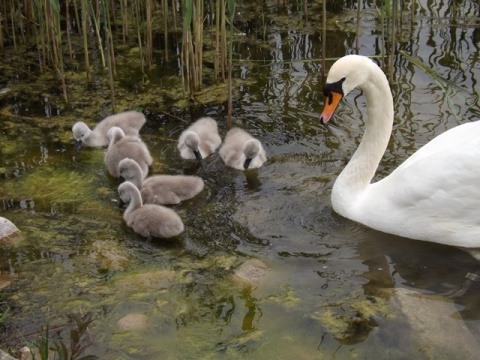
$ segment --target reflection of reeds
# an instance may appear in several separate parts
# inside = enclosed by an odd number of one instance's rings
[[[447,101],[448,106],[452,112],[457,118],[458,113],[458,109],[454,102],[452,98],[459,93],[464,93],[465,89],[462,88],[455,83],[446,79],[436,72],[430,67],[426,65],[419,60],[400,49],[399,53],[406,58],[413,64],[429,74],[441,89]],[[478,102],[479,100],[477,95],[468,94],[470,95],[470,99],[463,98],[462,101],[469,107],[474,107],[478,106]]]

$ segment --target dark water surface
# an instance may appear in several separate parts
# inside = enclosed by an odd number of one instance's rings
[[[6,298],[12,309],[1,347],[19,347],[48,320],[50,327],[68,325],[68,313],[91,312],[95,319],[90,328],[94,344],[86,351],[103,359],[178,359],[253,358],[257,359],[372,358],[404,359],[419,358],[471,359],[480,345],[459,339],[480,334],[480,305],[477,285],[455,300],[441,295],[461,285],[467,273],[475,271],[478,263],[467,254],[454,248],[410,240],[376,232],[338,216],[331,208],[330,193],[334,181],[358,145],[364,127],[365,100],[357,89],[343,102],[328,128],[318,122],[323,103],[321,69],[322,44],[321,25],[316,7],[306,22],[294,3],[286,11],[272,5],[265,43],[261,30],[248,32],[236,44],[234,123],[262,140],[270,160],[262,168],[245,173],[225,167],[216,153],[199,164],[180,159],[174,140],[194,116],[207,115],[217,118],[222,136],[228,131],[224,105],[205,106],[190,113],[169,107],[166,100],[143,110],[149,120],[141,133],[156,162],[153,173],[196,174],[205,180],[206,188],[199,196],[176,207],[187,229],[175,242],[145,241],[125,226],[116,199],[116,181],[108,176],[103,163],[104,149],[87,148],[75,154],[70,129],[76,118],[81,118],[90,96],[77,101],[82,105],[67,107],[52,101],[46,90],[24,78],[9,77],[10,92],[0,95],[2,111],[37,120],[31,122],[0,114],[0,216],[11,219],[25,235],[16,246],[0,246],[0,274],[14,279]],[[396,114],[393,134],[386,154],[379,167],[378,178],[385,176],[422,145],[451,127],[479,119],[480,33],[478,6],[473,0],[451,2],[419,1],[412,20],[408,3],[397,48],[415,57],[445,80],[436,79],[400,54],[394,55],[390,77]],[[356,52],[355,31],[356,8],[347,9],[339,15],[330,14],[326,43],[327,59]],[[381,43],[377,11],[372,3],[362,4],[359,54],[379,56]],[[233,279],[233,271],[250,258],[259,259],[270,268],[265,279],[252,289]],[[423,295],[433,312],[431,324],[401,304],[397,290],[404,289]],[[119,332],[116,321],[133,312],[148,316],[145,331]],[[109,114],[106,105],[85,122],[93,124]],[[162,68],[162,84],[151,85],[167,87],[167,77],[178,73],[178,69]],[[240,8],[238,16],[255,24],[260,21]],[[125,91],[125,98],[135,104],[136,90]],[[165,108],[183,118],[184,122],[165,115]],[[126,79],[131,68],[119,69]]]

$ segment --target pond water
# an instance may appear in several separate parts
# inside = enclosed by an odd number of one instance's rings
[[[235,96],[232,122],[262,140],[270,160],[260,169],[243,172],[226,168],[216,153],[200,163],[180,159],[174,140],[191,121],[204,114],[217,118],[222,137],[228,129],[225,105],[212,104],[188,110],[175,108],[174,95],[144,102],[168,89],[179,70],[172,64],[160,64],[149,88],[127,81],[136,69],[119,67],[121,85],[116,94],[128,106],[143,110],[148,120],[141,134],[155,160],[153,173],[196,174],[205,179],[206,187],[199,196],[174,207],[185,223],[186,231],[176,240],[146,242],[124,224],[117,200],[116,180],[109,177],[103,164],[104,149],[85,148],[75,154],[70,128],[79,117],[91,125],[109,115],[108,98],[97,84],[87,89],[67,107],[51,93],[55,85],[41,85],[32,77],[3,73],[10,91],[0,95],[0,154],[0,215],[13,221],[24,235],[15,244],[0,246],[0,276],[11,283],[4,291],[11,313],[4,326],[1,348],[15,350],[32,340],[47,322],[68,343],[69,313],[92,313],[94,319],[84,344],[94,342],[85,352],[103,359],[276,358],[280,359],[347,358],[405,359],[410,358],[473,358],[480,345],[475,340],[480,334],[480,308],[478,284],[456,298],[444,295],[463,284],[467,273],[476,271],[479,263],[461,250],[380,233],[336,215],[329,204],[332,185],[356,148],[363,132],[366,101],[357,89],[343,102],[328,127],[321,126],[318,118],[323,106],[321,57],[322,53],[321,14],[313,5],[308,20],[303,19],[300,5],[295,3],[284,9],[274,2],[267,11],[268,28],[263,42],[263,30],[251,10],[239,8],[238,17],[254,27],[235,42]],[[480,43],[479,6],[472,0],[449,2],[417,1],[413,17],[408,3],[389,74],[396,112],[393,135],[376,176],[381,179],[430,139],[459,124],[479,119]],[[329,14],[325,58],[337,58],[356,51],[356,8],[347,4],[340,14]],[[381,47],[378,13],[373,3],[363,3],[358,43],[360,55],[380,55]],[[268,267],[265,276],[252,286],[235,279],[234,271],[250,259],[258,259]],[[117,322],[131,313],[147,316],[144,330],[121,331]],[[400,50],[414,57],[435,73],[437,77],[413,64]],[[413,306],[405,299],[418,298]]]

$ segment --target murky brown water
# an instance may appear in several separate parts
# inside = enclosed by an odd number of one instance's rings
[[[142,134],[156,162],[155,173],[200,175],[207,184],[201,195],[176,207],[187,228],[176,242],[146,242],[126,227],[116,201],[116,180],[109,178],[103,164],[103,149],[85,149],[75,155],[70,129],[75,119],[90,111],[89,102],[101,104],[92,92],[91,98],[76,99],[70,108],[54,101],[40,85],[6,75],[10,92],[0,96],[2,111],[38,120],[27,121],[0,114],[1,171],[0,215],[13,221],[25,234],[17,246],[0,247],[0,274],[14,280],[5,297],[12,310],[0,347],[19,347],[48,320],[50,326],[68,325],[68,313],[92,312],[95,320],[90,329],[94,344],[86,351],[105,359],[244,358],[266,359],[361,358],[470,358],[480,347],[475,341],[461,344],[459,337],[480,336],[480,305],[477,285],[460,298],[436,297],[462,284],[465,274],[478,268],[472,257],[454,248],[404,239],[370,230],[334,214],[330,204],[330,190],[335,179],[355,149],[363,131],[364,99],[357,90],[343,102],[331,125],[323,128],[317,119],[323,105],[320,57],[322,53],[320,22],[315,6],[308,21],[301,20],[300,4],[290,4],[288,17],[275,5],[269,9],[270,24],[263,44],[261,30],[249,32],[236,45],[237,96],[234,105],[234,124],[248,130],[265,144],[270,161],[260,169],[245,173],[226,168],[216,154],[198,164],[180,159],[173,141],[194,116],[211,115],[218,119],[222,136],[227,132],[226,111],[222,105],[208,106],[189,112],[169,107],[166,97],[143,109],[149,120]],[[408,4],[397,49],[406,51],[451,84],[440,82],[399,54],[394,57],[391,81],[396,113],[394,133],[378,172],[379,177],[386,175],[422,145],[454,125],[479,119],[480,27],[477,4],[472,0],[455,2],[419,1],[412,23]],[[326,41],[327,59],[355,52],[355,7],[331,17]],[[434,321],[422,330],[422,319],[401,312],[414,310],[399,305],[397,289],[407,289],[426,295],[434,310],[439,301],[448,305],[432,315],[449,322]],[[380,43],[376,9],[370,4],[363,4],[359,54],[378,56]],[[235,269],[250,258],[259,259],[269,267],[267,278],[253,290],[231,278]],[[119,332],[116,321],[133,312],[149,317],[145,331]],[[126,103],[142,103],[142,93],[135,95],[136,84],[127,84],[129,89],[123,96]],[[97,105],[98,111],[86,122],[93,123],[108,115],[108,108]],[[165,109],[185,119],[184,123],[164,114]],[[251,17],[240,8],[239,17]]]

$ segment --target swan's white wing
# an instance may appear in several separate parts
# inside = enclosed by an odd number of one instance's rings
[[[467,142],[478,140],[480,137],[480,121],[475,121],[477,122],[466,123],[453,128],[437,136],[413,154],[403,163],[398,167],[400,168],[406,167],[420,159],[451,148],[461,147]]]
[[[457,131],[448,132],[428,144],[395,170],[391,175],[379,182],[371,185],[363,195],[360,208],[364,210],[361,221],[374,228],[403,236],[451,245],[467,247],[480,247],[480,136],[473,134],[477,129],[469,125]]]

